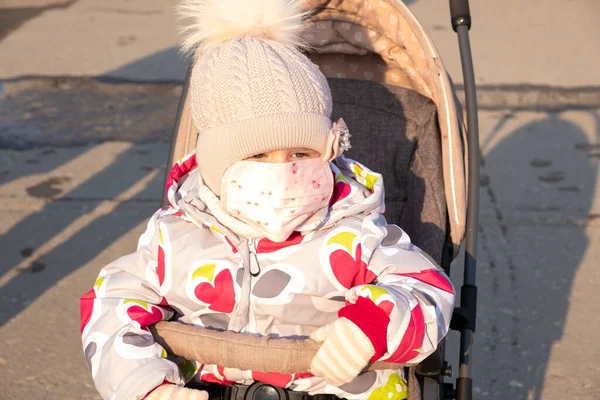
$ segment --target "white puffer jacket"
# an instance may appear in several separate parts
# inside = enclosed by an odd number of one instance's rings
[[[331,164],[335,179],[335,188],[329,208],[308,220],[303,227],[310,227],[314,217],[323,220],[318,229],[301,229],[281,244],[266,239],[248,240],[236,234],[236,222],[217,220],[218,198],[208,195],[197,171],[194,155],[190,155],[173,167],[167,189],[172,206],[155,212],[140,240],[137,251],[120,258],[102,269],[93,288],[81,298],[82,334],[83,347],[97,388],[104,399],[140,399],[165,380],[181,385],[192,380],[224,383],[248,383],[258,380],[300,391],[333,394],[350,399],[402,399],[406,394],[406,384],[401,370],[368,372],[340,388],[325,384],[324,379],[305,373],[287,375],[260,371],[242,371],[175,358],[154,341],[147,327],[163,319],[174,319],[190,324],[261,335],[305,337],[342,314],[358,325],[374,344],[377,360],[417,363],[430,355],[447,332],[454,304],[454,289],[446,275],[427,255],[410,243],[408,235],[395,225],[387,225],[384,216],[384,194],[382,178],[357,162],[341,157]]]

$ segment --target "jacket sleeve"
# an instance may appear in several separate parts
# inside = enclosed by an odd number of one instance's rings
[[[183,385],[179,370],[176,364],[166,359],[166,351],[156,343],[147,327],[157,322],[171,317],[174,313],[160,294],[159,276],[160,266],[160,231],[158,219],[163,210],[159,210],[149,221],[146,231],[140,238],[136,252],[120,258],[102,269],[92,289],[80,298],[81,331],[84,353],[90,367],[95,385],[103,399],[116,399],[120,400],[141,399],[150,391],[165,381]]]
[[[383,218],[374,214],[363,219],[361,241],[361,255],[364,268],[360,268],[354,279],[354,285],[346,294],[346,306],[341,309],[338,315],[349,319],[361,328],[371,341],[375,349],[374,361],[380,360],[401,363],[418,363],[434,352],[437,346],[448,331],[454,305],[454,288],[450,280],[439,266],[427,255],[411,243],[407,234],[395,225],[386,225]]]

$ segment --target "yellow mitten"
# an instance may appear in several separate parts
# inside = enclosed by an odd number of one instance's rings
[[[208,400],[209,398],[208,393],[205,391],[190,389],[182,387],[172,384],[166,384],[158,387],[151,392],[146,396],[144,400]]]
[[[339,318],[338,320],[315,331],[309,338],[323,343],[311,363],[311,372],[316,376],[323,376],[326,382],[334,386],[340,386],[353,380],[364,369],[375,354],[375,350],[370,340],[357,325],[346,318]]]

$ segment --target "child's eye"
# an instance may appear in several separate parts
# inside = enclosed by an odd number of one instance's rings
[[[260,159],[265,157],[265,154],[263,153],[259,153],[261,154],[257,154],[250,157],[250,158],[255,159]]]
[[[310,156],[306,153],[302,153],[300,152],[298,153],[294,153],[292,156],[295,158],[302,158]]]

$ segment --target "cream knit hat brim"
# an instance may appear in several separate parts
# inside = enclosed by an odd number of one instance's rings
[[[234,163],[260,153],[283,149],[300,148],[311,149],[323,154],[331,126],[331,122],[329,118],[319,114],[295,112],[297,113],[283,113],[267,115],[251,119],[239,121],[233,121],[202,132],[198,137],[197,146],[197,162],[206,185],[217,195],[220,196],[221,179],[228,167]]]

